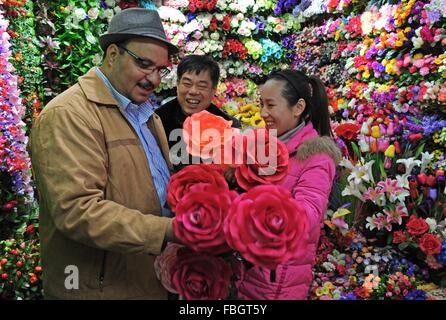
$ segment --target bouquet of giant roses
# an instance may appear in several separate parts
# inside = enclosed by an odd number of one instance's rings
[[[198,157],[211,144],[214,151],[205,153],[213,164],[196,164],[188,166],[172,176],[168,186],[168,204],[176,216],[173,227],[176,237],[187,247],[165,253],[176,258],[175,263],[161,256],[158,260],[171,262],[157,265],[160,270],[163,264],[169,271],[159,272],[166,288],[178,293],[186,299],[226,299],[230,291],[230,285],[243,275],[244,267],[240,261],[240,257],[249,263],[273,270],[280,264],[295,258],[305,250],[307,231],[307,218],[305,212],[293,198],[290,193],[279,185],[286,175],[288,168],[288,154],[285,146],[265,130],[257,130],[241,133],[230,128],[230,123],[219,117],[203,112],[190,117],[185,123],[183,135],[189,150],[195,150]],[[218,135],[219,130],[215,130],[211,136],[203,130],[193,133],[190,129],[194,127],[209,128],[209,122],[213,123],[212,128],[225,128],[229,130],[224,137]],[[193,124],[194,119],[200,121],[205,119],[208,123]],[[208,139],[203,143],[203,135]],[[190,286],[195,290],[192,294]]]

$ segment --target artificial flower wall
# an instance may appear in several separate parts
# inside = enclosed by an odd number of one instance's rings
[[[334,132],[345,157],[340,167],[339,180],[335,183],[325,221],[327,235],[319,250],[327,252],[318,263],[312,299],[429,298],[428,294],[415,290],[431,291],[445,279],[446,247],[445,217],[446,117],[446,5],[442,0],[425,1],[285,0],[237,1],[215,0],[168,0],[158,9],[169,37],[180,49],[180,57],[187,54],[210,54],[221,64],[222,76],[214,103],[240,119],[244,127],[264,125],[259,113],[257,86],[272,69],[292,67],[317,75],[325,82],[330,99]],[[134,6],[154,7],[151,1],[125,1],[105,0],[22,1],[2,1],[8,12],[16,12],[8,34],[14,44],[10,59],[16,66],[23,103],[26,107],[26,123],[45,103],[72,84],[92,66],[100,64],[102,58],[96,36],[106,31],[108,21],[120,10]],[[172,72],[164,81],[158,93],[160,98],[175,94],[175,65]],[[387,270],[379,264],[393,257],[402,263]],[[11,183],[2,181],[2,194],[15,194]],[[406,291],[396,291],[394,283],[404,284]],[[27,29],[30,33],[25,36],[20,28]],[[422,283],[434,280],[436,285]],[[388,244],[392,249],[380,250]]]
[[[0,118],[0,299],[19,299],[41,297],[40,275],[41,269],[39,263],[38,244],[36,238],[37,214],[31,182],[31,175],[30,160],[26,148],[28,140],[26,133],[26,125],[22,119],[26,119],[26,106],[32,107],[35,93],[33,92],[32,81],[27,81],[28,87],[22,92],[18,86],[26,81],[17,73],[26,74],[32,65],[34,61],[26,61],[20,65],[22,57],[26,59],[28,55],[21,54],[33,52],[30,44],[29,49],[19,46],[13,48],[13,37],[17,37],[16,32],[11,31],[9,21],[5,19],[4,11],[0,10]],[[17,27],[21,22],[15,20],[14,23]],[[10,18],[13,11],[7,11]],[[13,5],[23,5],[22,1]],[[17,67],[11,61],[17,62]]]

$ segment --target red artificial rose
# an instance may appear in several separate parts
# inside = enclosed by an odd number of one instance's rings
[[[407,238],[404,232],[402,231],[395,231],[393,234],[393,243],[395,244],[399,244],[404,242],[407,241]]]
[[[228,297],[231,277],[232,273],[231,267],[220,257],[213,256],[200,253],[192,252],[186,249],[179,249],[177,256],[177,263],[172,268],[172,277],[171,282],[174,289],[187,300],[211,300],[224,299]]]
[[[252,188],[246,193],[240,195],[233,203],[225,221],[224,230],[229,246],[240,253],[246,260],[256,265],[274,270],[280,264],[292,259],[299,258],[306,253],[308,242],[308,222],[306,212],[292,197],[289,191],[280,186],[270,185],[263,185]]]
[[[338,126],[335,130],[337,136],[341,137],[347,140],[352,140],[356,139],[360,129],[360,125],[352,123],[343,123]]]
[[[288,172],[288,165],[289,155],[286,145],[273,136],[269,134],[267,130],[263,129],[258,129],[254,130],[250,130],[247,134],[236,136],[232,143],[236,153],[241,143],[237,142],[237,139],[242,139],[243,143],[242,156],[243,164],[237,167],[235,174],[238,185],[243,189],[248,190],[258,185],[267,184],[279,184],[286,176]]]
[[[419,239],[419,246],[422,251],[427,255],[439,254],[441,250],[442,245],[440,239],[439,241],[438,237],[432,234],[427,233],[427,234],[422,235],[424,236]]]
[[[224,233],[224,222],[233,201],[238,196],[237,192],[222,189],[218,186],[205,184],[197,184],[190,187],[187,194],[183,196],[176,206],[176,218],[173,222],[173,229],[176,236],[179,239],[186,245],[195,251],[218,254],[230,251],[230,247],[227,245]]]
[[[184,168],[177,173],[171,176],[168,185],[167,201],[172,211],[175,212],[177,203],[181,200],[184,195],[188,193],[190,187],[198,183],[217,186],[224,191],[230,190],[221,170],[218,170],[217,166],[213,165],[198,164],[196,165],[190,165]]]
[[[429,226],[425,221],[423,218],[418,218],[412,215],[406,225],[407,230],[411,235],[415,236],[419,236],[427,232],[429,228]]]

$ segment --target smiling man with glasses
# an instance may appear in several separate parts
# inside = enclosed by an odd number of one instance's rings
[[[74,85],[51,101],[44,109],[34,125],[32,133],[32,163],[39,195],[40,213],[41,256],[44,271],[43,284],[46,299],[167,299],[167,293],[155,276],[154,260],[168,241],[174,241],[170,212],[165,206],[168,180],[172,169],[168,156],[169,148],[161,120],[154,112],[156,106],[150,101],[153,93],[170,66],[169,54],[176,53],[177,48],[168,42],[158,12],[146,9],[133,8],[122,11],[113,17],[107,32],[98,39],[105,54],[103,64],[98,68],[93,68]],[[76,271],[76,278],[70,278],[66,273],[67,266]]]
[[[192,163],[191,157],[187,155],[177,155],[175,149],[181,149],[177,143],[183,143],[181,136],[176,135],[179,131],[175,129],[182,129],[185,119],[192,114],[205,110],[215,115],[220,116],[227,120],[232,120],[232,127],[240,127],[239,121],[227,114],[212,103],[218,84],[220,75],[220,71],[217,62],[207,55],[188,55],[182,59],[177,68],[177,96],[159,108],[156,112],[160,117],[163,123],[171,150],[171,158],[181,157],[181,160],[175,160],[180,164],[173,164],[176,172],[186,165]],[[176,148],[172,148],[175,144]]]

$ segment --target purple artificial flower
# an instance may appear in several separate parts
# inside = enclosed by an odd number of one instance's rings
[[[428,11],[427,14],[428,19],[431,24],[432,25],[439,21],[441,17],[441,15],[439,11],[435,10],[431,11]]]

